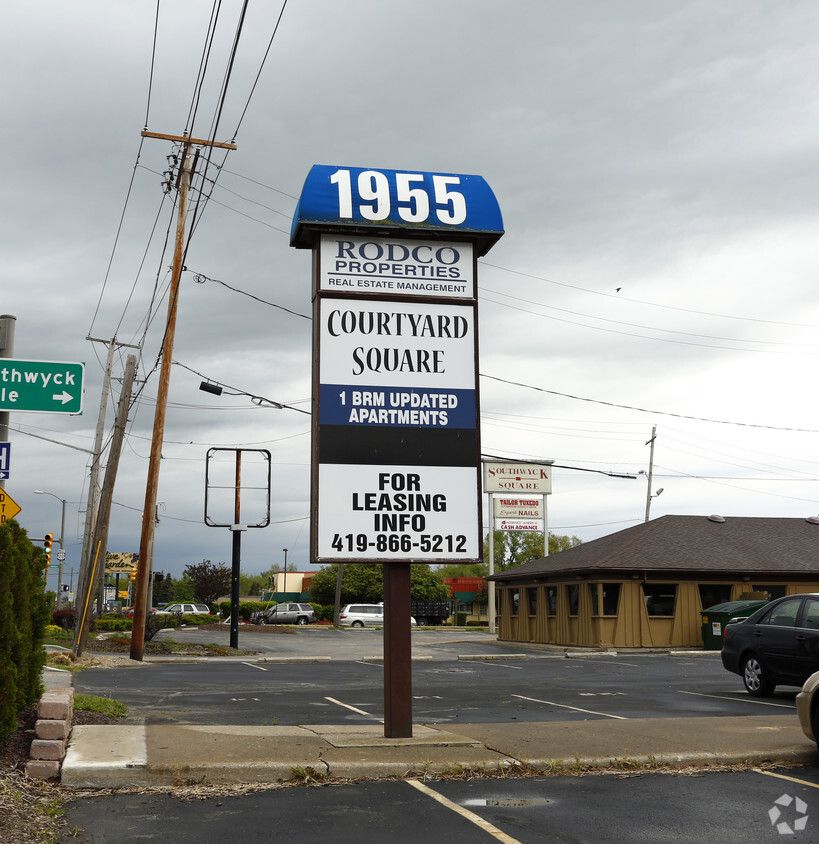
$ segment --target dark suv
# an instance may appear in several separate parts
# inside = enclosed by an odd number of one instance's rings
[[[279,623],[305,625],[316,621],[315,612],[310,604],[302,603],[280,603],[269,608],[269,609],[251,614],[251,623],[260,624],[270,624]]]

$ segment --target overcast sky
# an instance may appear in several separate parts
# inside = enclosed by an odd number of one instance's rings
[[[281,8],[278,2],[250,3],[218,123],[217,137],[239,147],[211,158],[212,200],[200,210],[185,260],[160,484],[154,567],[178,575],[187,563],[230,561],[230,532],[204,525],[204,456],[210,446],[268,448],[273,460],[273,524],[243,536],[243,572],[258,572],[285,558],[304,569],[309,561],[309,415],[311,380],[310,255],[289,246],[290,221],[305,177],[313,163],[482,175],[499,198],[506,234],[479,263],[482,452],[514,459],[553,459],[557,464],[548,508],[550,529],[588,541],[644,519],[651,426],[657,426],[651,514],[808,517],[819,513],[819,421],[812,373],[819,353],[818,252],[819,6],[812,2],[593,2],[421,0],[403,4],[360,0],[288,0],[266,62],[262,63]],[[67,569],[78,566],[88,480],[88,453],[94,442],[106,346],[85,338],[140,345],[138,379],[148,378],[132,411],[116,487],[109,550],[138,551],[157,380],[156,365],[165,319],[175,208],[161,186],[172,143],[140,137],[140,131],[210,136],[242,3],[224,1],[193,121],[190,117],[210,18],[208,3],[165,0],[158,12],[150,2],[45,2],[7,7],[0,39],[4,123],[0,214],[1,313],[17,316],[15,358],[87,362],[83,415],[11,414],[12,465],[6,490],[23,507],[20,520],[34,538],[59,529],[60,503],[35,489],[66,499]],[[245,396],[209,396],[195,374],[296,409],[261,407]],[[106,423],[110,431],[120,384],[115,383]],[[121,376],[127,347],[115,357],[114,375]]]

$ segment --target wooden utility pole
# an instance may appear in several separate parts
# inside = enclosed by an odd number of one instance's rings
[[[96,590],[96,584],[104,582],[104,574],[111,506],[117,471],[123,443],[137,361],[136,356],[130,354],[127,359],[112,440],[103,485],[98,516],[95,522],[92,545],[92,565],[87,574],[84,592],[80,590],[81,613],[75,636],[74,651],[77,656],[81,655],[85,647],[91,618],[90,599]]]
[[[93,567],[92,538],[96,528],[96,521],[99,502],[99,480],[102,455],[102,443],[104,434],[106,414],[112,374],[113,357],[116,347],[139,348],[135,345],[118,342],[115,337],[109,341],[87,336],[87,341],[107,343],[108,350],[94,443],[90,473],[85,522],[78,580],[77,594],[84,595],[86,583]]]
[[[192,145],[236,149],[235,144],[215,142],[143,131],[142,136],[174,141],[182,144],[182,161],[179,182],[179,196],[174,255],[170,287],[166,328],[162,346],[161,361],[143,515],[135,592],[133,622],[130,653],[131,659],[142,661],[144,652],[145,619],[148,611],[147,602],[151,573],[158,483],[165,422],[170,372],[174,343],[180,282],[183,263],[188,194],[195,165],[190,158]]]

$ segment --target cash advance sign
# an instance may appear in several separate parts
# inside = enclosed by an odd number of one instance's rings
[[[504,234],[498,204],[484,179],[474,176],[342,167],[315,166],[308,175],[293,222],[291,246],[313,249],[314,343],[313,437],[311,551],[315,562],[373,561],[468,562],[481,560],[477,308],[476,285],[477,260]]]

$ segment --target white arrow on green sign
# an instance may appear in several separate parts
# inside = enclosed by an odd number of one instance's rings
[[[57,413],[76,415],[82,412],[83,381],[85,364],[77,362],[31,361],[12,359],[0,359],[0,411],[36,412]]]

